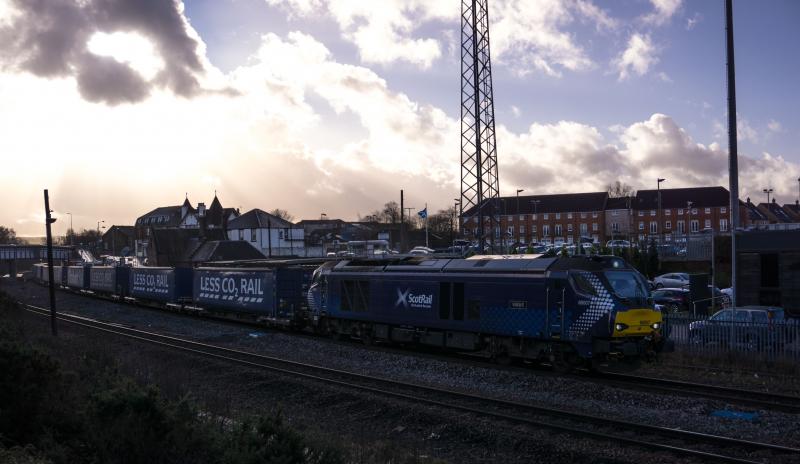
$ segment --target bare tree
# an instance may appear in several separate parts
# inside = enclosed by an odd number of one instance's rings
[[[621,182],[618,180],[611,184],[606,187],[609,197],[614,198],[626,197],[630,196],[634,196],[636,193],[635,189],[629,185]]]
[[[276,208],[269,212],[269,214],[292,223],[294,216],[287,211],[289,210],[279,209],[281,208]]]
[[[21,241],[17,237],[14,229],[5,227],[0,225],[0,244],[17,244]]]

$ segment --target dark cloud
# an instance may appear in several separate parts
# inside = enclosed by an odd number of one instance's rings
[[[101,101],[110,104],[139,101],[146,98],[152,86],[162,86],[181,96],[190,97],[202,91],[196,76],[204,71],[198,48],[198,42],[188,34],[188,28],[175,0],[87,0],[83,2],[72,0],[12,0],[12,5],[19,13],[10,25],[0,28],[0,43],[6,44],[0,52],[0,65],[46,77],[73,76],[77,78],[82,96],[91,101]],[[151,81],[146,81],[134,70],[125,64],[94,56],[87,49],[87,40],[96,32],[136,32],[148,38],[162,57],[166,67]]]

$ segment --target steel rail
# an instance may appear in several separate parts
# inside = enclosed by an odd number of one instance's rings
[[[800,413],[800,397],[749,390],[692,382],[616,373],[602,372],[589,373],[589,377],[606,381],[611,384],[623,386],[632,385],[668,392],[707,398],[736,404],[737,403],[756,407],[793,413]]]
[[[640,440],[618,435],[533,419],[526,417],[452,403],[345,381],[269,365],[262,362],[279,363],[304,369],[347,377],[364,381],[411,389],[420,392],[451,396],[463,400],[473,400],[484,404],[489,403],[518,410],[523,409],[534,414],[556,416],[582,422],[595,422],[607,427],[625,427],[628,431],[645,432],[671,436],[692,441],[709,442],[757,450],[766,450],[792,454],[800,454],[800,449],[778,445],[748,441],[684,430],[623,421],[503,400],[382,378],[377,378],[355,373],[216,346],[194,341],[120,326],[78,316],[60,314],[59,319],[65,322],[149,343],[248,366],[367,392],[445,408],[457,410],[542,428],[546,428],[608,441],[620,442],[642,447],[687,455],[724,462],[749,463],[759,463],[750,460],[656,442]],[[43,316],[43,308],[25,304],[24,309]],[[241,357],[257,359],[263,363],[246,360]],[[225,354],[212,353],[216,350]]]

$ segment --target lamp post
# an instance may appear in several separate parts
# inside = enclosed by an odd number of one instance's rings
[[[74,233],[72,218],[72,213],[68,212],[65,214],[68,214],[70,217],[70,226],[69,231],[70,231],[72,235],[69,236],[69,245],[73,245]]]
[[[532,227],[535,226],[538,221],[537,212],[537,207],[540,202],[540,200],[531,200],[531,205],[532,203],[533,207],[532,226]],[[537,231],[537,243],[538,241],[538,229]]]
[[[451,229],[452,233],[451,234],[451,244],[455,247],[455,236],[457,235],[457,231],[460,230],[460,223],[461,219],[458,215],[458,207],[460,204],[460,199],[454,199],[453,219],[454,221],[453,225]]]
[[[99,220],[97,223],[97,231],[98,235],[97,246],[98,258],[99,256],[101,240],[100,230],[101,228],[100,224],[106,222],[103,220]],[[105,229],[105,226],[102,226],[103,229]]]
[[[766,188],[762,190],[767,196],[767,205],[771,204],[770,203],[770,194],[775,190],[772,188]]]
[[[657,224],[658,243],[659,245],[657,255],[659,257],[658,262],[658,266],[660,270],[661,264],[660,254],[662,250],[663,241],[662,224],[662,202],[660,190],[660,184],[667,179],[661,178],[657,178],[657,185],[658,207],[658,226]]]
[[[711,234],[711,301],[712,309],[713,311],[715,300],[715,240],[715,233],[713,227],[707,227],[709,228],[704,228],[704,232],[707,232]]]
[[[525,190],[523,189],[517,189],[516,192],[516,217],[518,222],[519,220],[520,213],[519,204],[519,193],[523,192]],[[516,241],[520,243],[520,236],[519,227],[517,227],[516,235],[517,237]]]

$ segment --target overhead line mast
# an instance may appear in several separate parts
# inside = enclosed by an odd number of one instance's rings
[[[477,214],[478,222],[478,239],[481,253],[485,246],[487,225],[489,230],[491,246],[494,250],[495,230],[498,224],[496,200],[499,196],[499,184],[497,160],[489,33],[488,0],[462,0],[461,17],[462,28],[461,36],[461,220],[464,220],[464,211],[469,211],[468,218]]]

